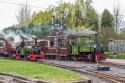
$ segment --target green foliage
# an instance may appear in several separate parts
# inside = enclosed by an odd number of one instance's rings
[[[85,0],[87,1],[82,0],[78,0],[74,3],[76,4],[66,3],[62,1],[59,5],[60,6],[55,7],[56,18],[57,16],[58,18],[56,20],[57,25],[59,23],[60,23],[61,12],[64,11],[65,15],[64,21],[66,25],[65,28],[69,28],[74,29],[79,26],[92,27],[90,28],[96,30],[98,21],[98,18],[94,8],[91,6],[92,0]],[[52,10],[53,9],[49,8],[45,11],[42,11],[38,13],[33,15],[31,19],[27,21],[27,23],[23,25],[31,26],[29,27],[41,25],[46,23],[46,24],[50,25],[51,23]],[[85,15],[87,16],[84,16]]]
[[[109,40],[117,38],[117,36],[114,29],[115,28],[109,27],[105,28],[104,28],[101,34],[101,38],[100,39],[102,44],[107,47],[108,43]]]
[[[120,53],[116,54],[108,52],[106,53],[104,54],[106,54],[108,59],[125,59],[125,53]]]
[[[68,14],[66,18],[65,17],[66,23],[67,28],[75,29],[80,26],[88,28],[92,27],[90,28],[93,30],[97,30],[98,26],[98,19],[97,14],[94,8],[91,6],[92,0],[85,0],[87,1],[82,0],[78,0],[74,3],[76,4],[66,4],[69,6],[65,6],[64,10],[67,10]]]
[[[84,20],[86,20],[85,23],[87,27],[91,27],[92,30],[97,30],[98,28],[98,16],[94,8],[89,8],[87,11],[86,19]]]
[[[116,32],[115,34],[114,23],[114,18],[112,14],[111,14],[109,10],[105,9],[102,14],[101,19],[101,37],[100,35],[101,38],[100,39],[105,49],[106,47],[106,50],[108,46],[106,45],[108,45],[108,41],[112,39],[115,39],[117,36]]]
[[[65,83],[69,82],[68,83],[72,81],[84,80],[87,78],[80,76],[82,75],[77,74],[67,70],[58,68],[56,67],[54,67],[42,64],[38,64],[31,62],[18,61],[10,60],[6,60],[0,59],[0,72],[5,73],[7,73],[20,76],[30,78],[39,80],[48,81],[52,83]]]
[[[36,26],[47,23],[47,24],[51,24],[51,11],[50,10],[46,10],[45,12],[42,11],[32,16],[32,18],[30,20],[28,25],[31,26]]]
[[[114,18],[112,14],[106,9],[105,9],[102,14],[101,20],[101,24],[102,28],[113,27],[114,25],[114,21],[113,23],[114,19]]]

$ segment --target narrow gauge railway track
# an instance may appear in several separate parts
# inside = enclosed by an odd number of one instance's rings
[[[18,76],[8,74],[0,73],[0,83],[49,83],[47,82],[40,81],[34,80],[33,80],[26,78]]]
[[[103,62],[99,63],[99,65],[103,65],[115,67],[123,69],[125,69],[125,64],[118,63],[110,62]],[[76,62],[80,63],[84,63],[80,61],[79,61]],[[90,64],[88,62],[83,62],[85,63]],[[82,66],[81,68],[83,68]],[[92,64],[93,64],[93,63],[92,62]],[[96,63],[95,62],[95,64],[96,64]]]
[[[112,62],[103,62],[100,64],[105,65],[112,66],[124,69],[125,68],[125,64],[116,63]]]
[[[125,69],[125,64],[118,63],[110,62],[100,62],[99,65],[101,65],[111,66],[115,67]],[[85,63],[90,64],[95,64],[97,63],[84,62],[80,61],[76,61],[76,63],[78,63],[82,64],[80,63],[85,64],[83,63],[87,64]],[[81,68],[85,68],[83,67],[78,67]]]
[[[35,62],[37,63],[41,64],[40,63],[44,64],[58,67],[70,70],[74,71],[78,73],[83,73],[87,74],[98,77],[102,79],[108,80],[110,83],[125,83],[125,77],[123,77],[115,75],[108,74],[104,73],[94,70],[86,68],[73,67],[60,64],[50,63],[51,62],[46,62],[42,61],[44,62]]]

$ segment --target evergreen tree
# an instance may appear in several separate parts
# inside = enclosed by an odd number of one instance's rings
[[[102,14],[101,20],[101,24],[102,28],[113,27],[114,25],[114,19],[112,14],[106,9],[105,9]]]

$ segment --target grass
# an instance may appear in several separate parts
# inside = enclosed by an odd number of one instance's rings
[[[114,53],[113,53],[108,52],[104,54],[107,54],[107,58],[110,59],[125,59],[125,53]]]
[[[38,64],[31,62],[18,61],[12,60],[8,60],[0,59],[0,72],[3,73],[11,74],[20,76],[29,78],[36,79],[40,80],[47,81],[54,83],[66,83],[72,81],[84,80],[88,78],[86,78],[78,74],[72,72],[68,70],[63,69],[55,67],[42,64]]]

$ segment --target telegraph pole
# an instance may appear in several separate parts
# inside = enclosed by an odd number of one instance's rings
[[[64,12],[62,10],[61,15],[61,27],[60,25],[62,31],[64,28]]]
[[[54,39],[54,47],[56,48],[56,52],[57,56],[56,59],[60,58],[59,57],[59,52],[58,54],[59,50],[59,40],[58,42],[59,38],[60,37],[58,37],[64,28],[64,12],[62,10],[61,15],[61,20],[60,24],[56,24],[56,16],[54,14],[54,10],[52,10],[52,29],[55,30],[56,34],[55,38]]]

